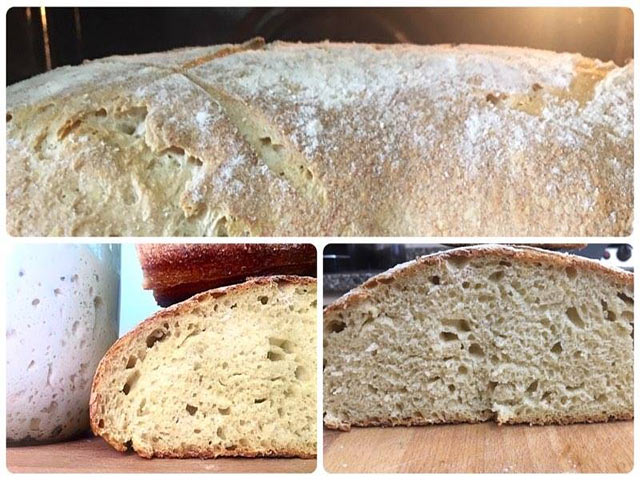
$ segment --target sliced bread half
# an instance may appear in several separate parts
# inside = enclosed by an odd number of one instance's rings
[[[289,456],[313,457],[316,453],[316,279],[291,276],[274,276],[253,279],[241,284],[207,291],[157,313],[119,340],[107,353],[99,365],[93,383],[90,402],[91,428],[117,450],[124,451],[130,447],[143,457]]]
[[[633,274],[620,270],[613,270],[589,259],[524,247],[482,246],[455,249],[420,258],[374,277],[324,310],[324,424],[329,428],[348,430],[352,426],[387,426],[495,420],[500,423],[526,423],[537,424],[605,421],[633,418]]]

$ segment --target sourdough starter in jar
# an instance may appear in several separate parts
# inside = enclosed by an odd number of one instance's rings
[[[6,320],[7,362],[7,439],[9,443],[31,443],[52,442],[67,439],[86,431],[89,425],[88,406],[92,379],[99,361],[118,336],[120,246],[67,244],[63,245],[39,244],[24,244],[12,248],[7,258],[6,286],[7,300]]]

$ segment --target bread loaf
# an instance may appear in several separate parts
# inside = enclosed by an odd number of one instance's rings
[[[269,275],[293,275],[316,276],[316,250],[312,244],[138,244],[137,249],[144,276],[143,288],[153,290],[154,296],[159,305],[167,306],[185,299],[195,294],[212,288],[241,282],[250,277]]]
[[[63,67],[7,88],[7,230],[13,235],[118,235],[139,236],[286,235],[521,236],[617,236],[630,234],[632,218],[633,138],[633,63],[622,67],[572,54],[517,48],[461,45],[453,46],[264,43],[258,39],[247,43],[126,57],[111,57],[75,67]]]
[[[482,246],[455,249],[419,258],[374,277],[324,310],[324,420],[326,427],[347,430],[352,426],[416,425],[494,420],[500,423],[560,424],[633,418],[633,275],[583,258],[524,247]]]
[[[107,353],[100,363],[93,382],[90,403],[90,415],[92,431],[121,452],[131,448],[144,457],[292,456],[313,457],[316,453],[316,293],[315,279],[304,277],[276,276],[250,280],[245,283],[208,291],[157,313],[119,340]]]

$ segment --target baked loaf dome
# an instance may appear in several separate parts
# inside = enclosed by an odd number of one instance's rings
[[[241,45],[224,45],[126,57],[111,57],[74,67],[64,67],[7,87],[7,229],[13,235],[213,236],[217,235],[304,236],[342,235],[463,236],[618,236],[630,234],[633,211],[633,63],[622,67],[572,54],[506,47],[271,43],[256,39]]]
[[[633,274],[611,269],[592,260],[525,247],[482,246],[455,249],[420,258],[376,276],[324,309],[324,422],[326,427],[347,430],[352,426],[416,425],[494,420],[500,423],[560,424],[633,418]]]
[[[143,288],[153,290],[154,296],[158,304],[165,307],[186,299],[197,293],[213,288],[241,282],[250,277],[274,275],[288,275],[315,276],[317,267],[315,246],[308,244],[185,244],[164,243],[162,244],[138,244],[136,248],[144,276]]]
[[[118,450],[123,451],[130,447],[143,457],[152,457],[285,456],[315,457],[316,453],[316,292],[315,279],[305,277],[275,276],[250,280],[241,284],[207,291],[157,313],[115,343],[100,362],[93,381],[90,403],[91,429]]]

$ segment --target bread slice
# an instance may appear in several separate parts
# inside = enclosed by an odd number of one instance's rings
[[[183,300],[208,289],[241,282],[250,277],[273,275],[291,275],[316,276],[316,248],[310,244],[218,244],[138,244],[137,250],[144,276],[143,288],[152,289],[157,303],[165,307]]]
[[[100,363],[93,381],[90,402],[91,430],[121,452],[130,447],[143,457],[292,456],[313,457],[316,453],[316,279],[291,276],[274,276],[249,280],[245,283],[208,291],[157,313],[119,340],[107,353]]]
[[[415,425],[495,420],[499,423],[561,424],[633,418],[633,274],[611,269],[589,259],[524,247],[480,246],[455,249],[419,258],[374,277],[326,308],[324,314],[324,425],[347,431],[352,425],[369,426]]]

